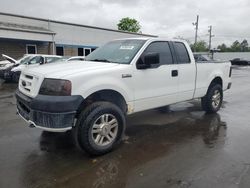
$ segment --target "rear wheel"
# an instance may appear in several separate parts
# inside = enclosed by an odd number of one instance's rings
[[[111,151],[116,146],[121,142],[122,136],[124,132],[125,124],[125,119],[124,114],[119,107],[109,102],[95,102],[89,106],[81,113],[76,125],[76,140],[81,149],[85,150],[88,154],[93,155],[101,155]]]
[[[204,96],[201,100],[202,108],[208,113],[216,113],[220,108],[222,104],[223,98],[223,93],[222,88],[220,84],[214,84],[210,86],[207,92],[206,96]]]

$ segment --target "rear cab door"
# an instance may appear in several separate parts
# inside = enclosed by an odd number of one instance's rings
[[[190,48],[186,42],[180,41],[174,41],[170,44],[173,45],[175,57],[177,62],[178,62],[178,76],[179,80],[178,91],[178,101],[184,101],[192,99],[194,95],[196,82],[196,66],[195,61],[193,57],[192,52]]]

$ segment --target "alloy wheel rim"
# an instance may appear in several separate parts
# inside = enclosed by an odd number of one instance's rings
[[[212,98],[212,105],[214,108],[218,108],[219,104],[220,106],[221,98],[221,92],[220,94],[219,90],[215,90],[213,95]]]
[[[92,127],[91,134],[92,134],[92,138],[95,144],[99,146],[105,146],[113,142],[115,139],[117,135],[118,131],[118,122],[115,116],[111,114],[104,114],[97,118]]]

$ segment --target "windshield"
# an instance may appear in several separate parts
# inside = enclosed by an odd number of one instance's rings
[[[126,40],[119,40],[110,42],[101,47],[97,49],[86,57],[85,60],[88,61],[92,61],[109,62],[114,63],[129,64],[132,60],[136,54],[145,42],[145,40],[142,40],[128,39]]]
[[[30,59],[34,57],[32,56],[24,56],[26,57],[22,57],[22,58],[18,60],[20,64],[27,64]]]

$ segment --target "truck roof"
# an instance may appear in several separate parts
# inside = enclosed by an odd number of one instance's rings
[[[148,40],[155,41],[169,41],[182,42],[186,42],[185,40],[179,39],[168,38],[160,37],[155,38],[157,37],[136,37],[134,38],[126,38],[114,39],[117,40],[145,40],[150,41]]]

